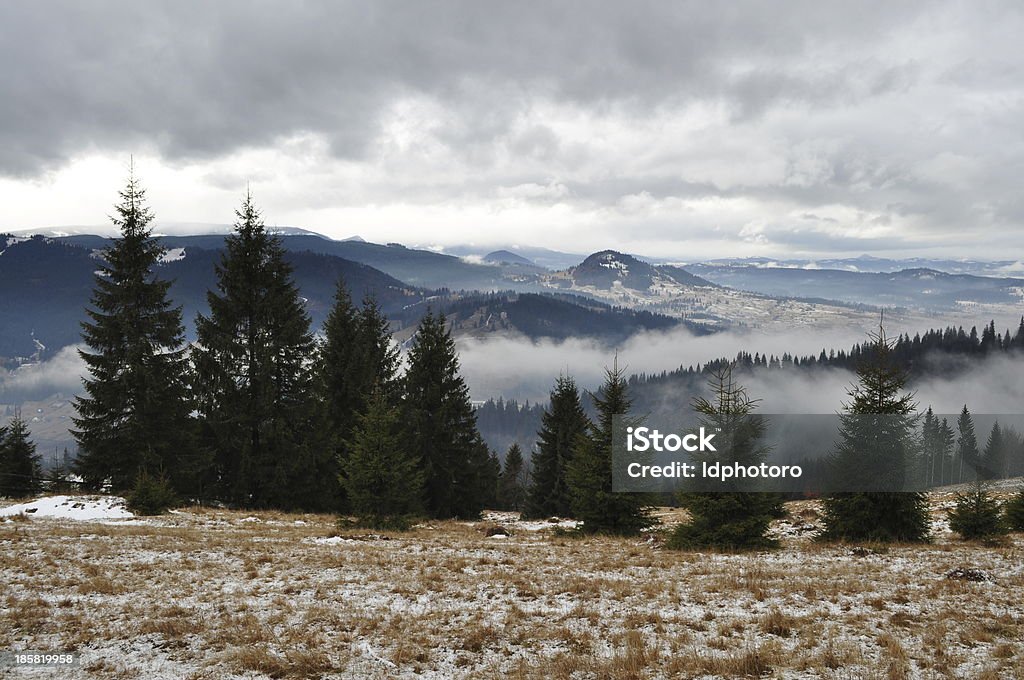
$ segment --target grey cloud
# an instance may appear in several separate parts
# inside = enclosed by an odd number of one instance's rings
[[[460,144],[469,134],[491,139],[503,133],[510,117],[537,97],[586,103],[627,102],[642,110],[678,94],[697,99],[714,95],[733,63],[800,56],[811,40],[855,43],[870,36],[890,21],[902,22],[914,12],[880,12],[800,1],[784,13],[757,3],[717,8],[706,4],[606,3],[321,3],[69,2],[61,3],[5,3],[0,9],[3,107],[0,111],[0,169],[7,173],[34,173],[91,146],[122,148],[153,144],[170,157],[205,157],[304,131],[325,133],[340,156],[360,157],[377,131],[382,113],[401,94],[424,93],[472,114],[439,124],[441,134]],[[792,94],[784,74],[762,71],[733,86],[740,108],[764,107],[767,101]],[[817,97],[820,83],[803,84],[801,97]]]
[[[569,203],[576,212],[616,209],[625,197],[642,195],[658,200],[744,199],[749,203],[743,216],[686,226],[685,213],[648,217],[637,226],[680,239],[693,237],[710,222],[729,234],[755,218],[776,225],[763,236],[770,243],[863,250],[903,246],[939,234],[1020,229],[1024,216],[1015,182],[1024,161],[1019,120],[1024,60],[1017,45],[1024,18],[1019,3],[858,3],[797,0],[788,3],[414,2],[80,2],[0,3],[0,176],[35,178],[85,153],[155,152],[171,163],[215,161],[242,150],[279,147],[295,136],[311,135],[326,143],[330,160],[345,160],[367,170],[341,189],[319,187],[291,200],[309,210],[340,203],[491,201],[510,194],[533,204]],[[908,231],[871,240],[817,237],[794,229],[805,211],[838,222],[822,231],[852,226],[823,208],[841,206],[867,223]],[[417,138],[401,149],[390,127],[408,102],[425,107],[410,114]],[[211,186],[229,189],[239,181],[231,169],[205,169]],[[596,119],[628,138],[605,140],[586,126]],[[564,192],[514,191],[532,185],[566,187]],[[671,126],[692,116],[684,135]],[[581,135],[562,129],[579,118]]]

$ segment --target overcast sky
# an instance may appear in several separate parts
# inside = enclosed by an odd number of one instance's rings
[[[682,2],[394,3],[377,0],[357,4],[336,2],[3,2],[0,11],[0,230],[104,223],[132,155],[159,219],[172,222],[229,222],[248,181],[270,224],[306,227],[326,234],[421,245],[518,243],[581,252],[609,247],[672,257],[944,254],[1020,259],[1024,254],[1024,49],[1024,6],[1019,2]]]

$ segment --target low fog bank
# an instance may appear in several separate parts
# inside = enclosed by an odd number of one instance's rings
[[[920,413],[931,407],[935,413],[957,415],[966,403],[973,414],[1024,415],[1024,357],[994,356],[986,359],[970,361],[960,358],[941,357],[941,361],[933,360],[928,370],[932,376],[911,380],[906,387],[914,394]],[[765,414],[829,414],[839,412],[850,399],[849,391],[857,380],[856,373],[844,369],[815,367],[810,369],[759,370],[755,374],[741,376],[739,380],[751,398],[759,400],[758,411]],[[688,413],[695,394],[677,385],[650,385],[642,400],[650,413]]]
[[[80,393],[82,389],[82,377],[86,372],[86,365],[78,353],[79,345],[63,347],[50,359],[41,363],[23,366],[13,371],[0,371],[0,404],[20,404],[26,401],[36,401],[46,399],[58,393],[68,396]]]
[[[492,337],[461,339],[458,344],[461,366],[475,400],[501,396],[507,399],[545,401],[556,377],[564,372],[572,375],[583,389],[595,389],[603,380],[605,367],[612,367],[617,352],[597,341],[585,339],[571,339],[563,341],[531,341],[525,338]],[[646,332],[635,335],[617,348],[619,366],[625,368],[626,374],[659,373],[723,358],[734,358],[740,351],[780,356],[786,352],[800,356],[819,353],[823,349],[846,348],[866,338],[866,334],[847,329],[814,330],[804,329],[787,332],[729,331],[708,335],[696,336],[682,328],[664,332]]]
[[[961,371],[944,363],[944,372],[937,377],[926,378],[913,385],[920,408],[924,410],[930,405],[936,413],[957,414],[965,404],[973,413],[1002,414],[1024,414],[1024,357],[997,356],[969,366],[963,360],[959,361]],[[957,377],[941,377],[951,374]]]
[[[555,378],[562,373],[573,375],[582,389],[593,390],[601,384],[606,366],[611,367],[616,352],[594,341],[579,339],[532,342],[524,338],[493,337],[484,339],[463,339],[458,342],[461,366],[474,399],[502,398],[545,403]],[[740,351],[780,356],[786,352],[800,356],[819,353],[822,348],[847,348],[867,337],[850,330],[817,331],[797,330],[788,333],[728,332],[698,337],[681,330],[637,334],[618,349],[618,362],[628,375],[642,373],[654,374],[722,358],[733,358]],[[933,361],[926,372],[932,375],[909,384],[922,411],[930,405],[938,413],[957,413],[966,403],[973,413],[1024,414],[1024,358],[1000,355],[982,361],[945,357]],[[758,400],[761,413],[834,413],[841,409],[857,376],[848,370],[821,367],[809,370],[761,370],[741,378],[751,397]],[[0,374],[0,406],[48,399],[59,392],[65,399],[82,392],[81,381],[86,369],[76,346],[68,346],[47,361]],[[688,411],[694,394],[673,384],[647,384],[638,405],[651,412]]]

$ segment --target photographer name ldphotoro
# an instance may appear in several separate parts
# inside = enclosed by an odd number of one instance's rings
[[[627,464],[626,472],[630,478],[700,478],[720,480],[750,478],[799,478],[802,474],[802,468],[797,465],[769,465],[765,463],[746,465],[737,462],[729,463],[702,461],[698,464],[678,461],[663,465],[652,465],[635,462]],[[712,441],[717,433],[708,433],[703,426],[696,432],[680,435],[673,433],[663,434],[658,430],[645,427],[627,427],[626,452],[660,452],[717,453]]]

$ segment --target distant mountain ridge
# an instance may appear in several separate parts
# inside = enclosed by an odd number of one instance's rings
[[[468,263],[459,258],[392,245],[384,246],[357,241],[337,242],[306,234],[295,234],[282,239],[299,288],[316,329],[331,307],[337,280],[343,278],[357,301],[373,294],[400,332],[415,324],[429,305],[452,312],[455,335],[518,334],[534,339],[545,338],[591,337],[608,343],[620,342],[637,331],[668,329],[685,323],[699,333],[705,330],[697,323],[651,312],[619,308],[585,297],[559,294],[541,285],[539,273],[547,270],[517,263],[504,267]],[[93,235],[77,235],[55,238],[0,235],[0,346],[0,358],[30,357],[36,350],[32,334],[53,351],[80,341],[80,326],[105,249],[113,243],[110,238]],[[215,269],[225,237],[223,235],[162,236],[161,243],[168,249],[159,266],[158,276],[172,280],[171,299],[183,308],[183,318],[190,339],[196,313],[206,312],[206,293],[216,286]],[[420,273],[419,280],[428,280],[433,286],[412,285],[365,262],[376,262],[389,271]],[[459,283],[482,283],[480,289],[458,292]],[[365,261],[343,258],[338,253],[352,254]],[[502,293],[491,292],[503,284]]]
[[[562,340],[577,337],[594,339],[610,346],[624,341],[638,332],[668,330],[684,325],[697,335],[711,332],[702,325],[646,311],[620,308],[584,297],[553,293],[523,293],[511,291],[489,293],[469,292],[431,296],[392,315],[392,319],[400,322],[403,329],[411,330],[428,309],[445,314],[456,333],[461,336],[479,336],[495,334],[521,335],[533,340],[545,339]],[[399,333],[401,339],[408,333]]]
[[[579,265],[569,269],[569,275],[577,285],[608,289],[616,285],[639,291],[647,290],[664,278],[683,285],[703,287],[715,287],[716,285],[679,267],[664,265],[653,265],[630,255],[611,250],[604,250],[590,255]]]
[[[894,272],[857,272],[833,269],[812,269],[696,264],[687,267],[702,277],[731,288],[775,296],[799,296],[813,290],[816,297],[846,302],[856,302],[880,306],[939,311],[956,310],[966,305],[983,304],[1009,308],[1024,305],[1024,278],[1002,278],[964,274],[952,274],[929,268],[909,268]]]
[[[81,321],[93,287],[93,272],[99,268],[101,253],[95,246],[105,247],[110,241],[101,237],[81,236],[52,239],[39,236],[26,239],[0,236],[0,319],[0,357],[28,356],[35,349],[31,339],[33,333],[53,350],[79,341]],[[342,258],[306,251],[289,251],[286,258],[294,268],[295,278],[316,326],[320,324],[330,308],[338,279],[343,278],[357,299],[373,294],[387,313],[424,298],[426,292],[367,265]],[[190,329],[197,312],[206,310],[206,293],[216,285],[214,266],[219,257],[219,250],[184,244],[174,258],[160,265],[158,275],[174,281],[170,292],[171,300],[183,306],[185,326]],[[223,244],[223,237],[213,236],[211,243]]]
[[[498,250],[489,253],[482,258],[485,261],[497,263],[516,264],[532,266],[536,266],[534,262],[526,258],[506,250]]]
[[[866,273],[893,273],[909,269],[931,269],[950,274],[966,274],[978,276],[1007,277],[1024,277],[1024,257],[1016,259],[989,261],[962,259],[914,257],[908,258],[891,258],[863,255],[856,257],[846,258],[790,259],[760,257],[738,258],[718,258],[689,263],[683,266],[738,267],[779,268],[812,270],[825,269]]]

